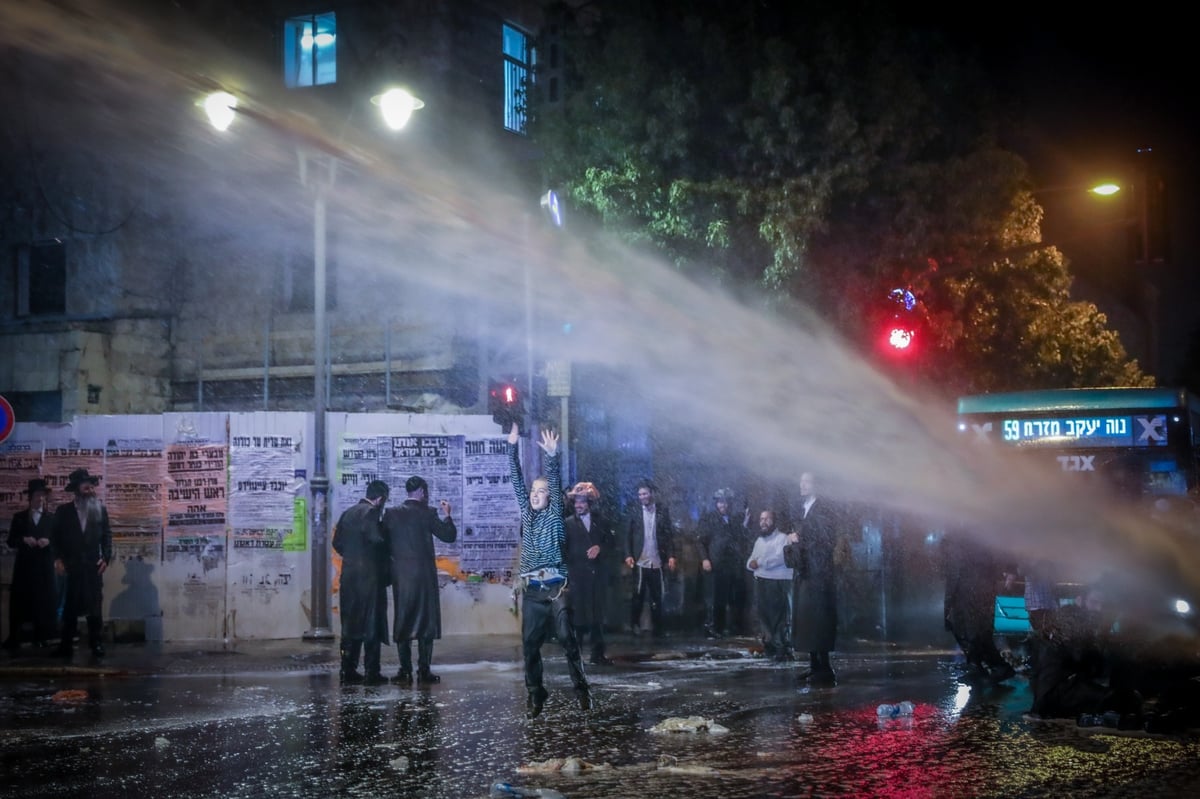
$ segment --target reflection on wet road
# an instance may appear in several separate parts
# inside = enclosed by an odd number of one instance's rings
[[[958,684],[945,653],[862,655],[841,659],[839,687],[807,691],[797,686],[797,670],[747,658],[630,663],[592,673],[598,706],[587,715],[575,708],[561,659],[548,658],[551,698],[541,719],[527,721],[519,663],[479,663],[441,667],[444,682],[430,689],[341,687],[329,672],[179,676],[111,680],[8,683],[0,690],[2,773],[0,796],[87,796],[99,799],[156,796],[316,797],[342,796],[484,797],[495,780],[557,789],[568,797],[946,796],[1175,796],[1200,783],[1197,738],[1120,735],[1022,719],[1030,699],[1023,679],[983,691]],[[729,729],[727,734],[650,732],[664,719],[688,716],[711,719]],[[877,703],[904,699],[916,703],[914,717],[882,721],[875,716]],[[553,770],[570,756],[584,761],[578,771]],[[86,690],[82,699],[58,692]]]

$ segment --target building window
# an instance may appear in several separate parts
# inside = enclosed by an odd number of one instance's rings
[[[6,391],[4,397],[8,399],[13,409],[13,414],[16,420],[23,422],[63,422],[63,399],[61,390],[54,391]]]
[[[286,87],[293,88],[336,83],[336,21],[334,12],[320,14],[301,16],[287,19],[284,24],[284,68]]]
[[[44,315],[60,315],[66,312],[66,267],[65,244],[57,239],[37,243],[18,249],[17,272],[17,312],[19,316]]]
[[[519,133],[526,133],[526,94],[528,85],[532,83],[534,53],[529,44],[529,36],[522,31],[505,23],[502,27],[502,41],[504,65],[504,127],[508,130]]]

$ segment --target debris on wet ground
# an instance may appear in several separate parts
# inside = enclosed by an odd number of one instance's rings
[[[83,701],[88,698],[88,694],[86,690],[76,689],[64,689],[58,691],[52,695],[51,700],[57,702],[72,702]]]
[[[802,724],[811,723],[814,719],[813,714],[805,712],[807,713],[802,713],[797,716],[797,721]]]
[[[596,770],[606,770],[612,768],[608,763],[594,764],[575,756],[570,756],[563,758],[552,758],[542,761],[536,761],[520,766],[516,769],[517,773],[523,775],[558,772],[569,773],[578,773]]]
[[[161,750],[167,748],[170,744],[169,740],[162,736],[157,736],[154,742],[155,748]]]
[[[717,769],[707,765],[690,763],[691,764],[680,764],[677,758],[673,756],[664,754],[659,756],[658,763],[658,770],[664,772],[675,774],[694,775],[714,775],[719,773]]]
[[[401,756],[389,761],[389,765],[395,770],[403,772],[407,772],[409,768],[409,759],[405,756]]]
[[[699,716],[690,716],[688,717],[673,717],[663,720],[650,729],[650,733],[663,734],[682,732],[696,733],[705,732],[712,734],[723,734],[729,732],[727,728],[710,719]]]

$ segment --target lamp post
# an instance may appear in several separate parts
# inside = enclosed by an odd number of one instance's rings
[[[326,196],[335,183],[339,161],[336,155],[327,151],[313,151],[297,146],[300,183],[310,189],[313,195],[314,308],[314,397],[314,472],[310,481],[312,534],[311,539],[311,584],[312,598],[309,629],[301,636],[306,640],[324,640],[332,638],[330,607],[328,495],[329,481],[326,472],[326,399],[328,391],[326,365],[326,245]],[[424,103],[404,89],[391,89],[370,99],[379,108],[385,123],[392,130],[403,129],[414,111],[424,107]],[[211,125],[219,131],[228,130],[238,113],[247,113],[246,109],[239,109],[237,98],[226,92],[215,92],[205,97],[202,104]],[[250,115],[265,122],[273,130],[285,129],[266,114],[254,111]]]
[[[310,484],[312,498],[311,585],[312,595],[310,629],[302,636],[310,641],[333,638],[331,626],[328,551],[328,479],[326,473],[326,428],[325,424],[327,384],[326,377],[326,194],[335,181],[338,160],[329,154],[318,160],[324,168],[324,174],[314,176],[309,168],[311,157],[302,150],[299,155],[301,182],[310,186],[313,193],[314,289],[314,472]]]

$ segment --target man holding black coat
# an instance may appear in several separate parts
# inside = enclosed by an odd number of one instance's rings
[[[605,612],[608,602],[608,592],[616,541],[614,533],[608,523],[592,507],[601,498],[598,490],[591,482],[579,482],[570,493],[575,513],[564,521],[564,558],[571,583],[570,596],[577,639],[581,645],[586,634],[590,641],[591,665],[611,665],[612,661],[606,657],[604,632]]]
[[[341,681],[348,684],[359,683],[378,685],[388,682],[380,672],[381,645],[388,643],[386,587],[390,579],[387,543],[382,524],[383,509],[389,494],[388,486],[383,481],[375,480],[368,484],[365,497],[344,512],[336,524],[331,546],[342,558],[340,589],[341,647]],[[362,651],[365,676],[356,669]]]
[[[390,554],[394,612],[393,635],[398,649],[400,668],[392,682],[396,684],[411,684],[413,677],[411,642],[417,640],[418,657],[417,682],[422,685],[440,682],[440,676],[431,672],[433,641],[441,637],[440,595],[433,538],[452,544],[457,538],[456,526],[451,516],[451,506],[446,500],[440,501],[441,515],[429,506],[428,483],[420,476],[412,476],[406,482],[407,499],[401,506],[390,508],[384,513],[384,522]]]
[[[804,472],[800,479],[801,507],[796,531],[791,533],[784,548],[785,565],[793,570],[793,603],[792,638],[795,651],[809,651],[811,669],[807,681],[814,686],[836,686],[836,676],[830,661],[830,652],[834,649],[837,625],[837,580],[835,556],[837,541],[837,518],[833,507],[815,494],[815,476],[810,472]]]
[[[51,545],[55,560],[55,572],[66,576],[66,597],[62,619],[62,635],[55,656],[70,657],[73,653],[73,643],[78,616],[85,615],[87,620],[89,645],[94,656],[99,657],[106,653],[101,641],[103,592],[102,576],[112,559],[112,533],[107,510],[96,493],[100,478],[89,474],[87,468],[79,468],[70,474],[65,490],[76,495],[74,501],[60,505],[55,512]]]
[[[4,647],[16,652],[21,642],[23,625],[28,621],[32,626],[32,642],[42,647],[52,636],[56,613],[56,597],[53,558],[50,542],[53,530],[53,517],[46,509],[46,500],[49,490],[46,481],[40,478],[28,480],[27,494],[29,507],[13,515],[7,544],[16,554],[12,575],[8,639],[4,642]]]

